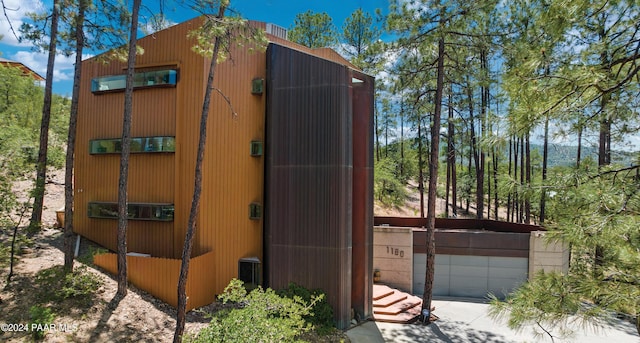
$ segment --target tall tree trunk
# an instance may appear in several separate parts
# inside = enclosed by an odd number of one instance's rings
[[[384,157],[386,158],[388,157],[389,141],[388,143],[389,133],[389,120],[387,116],[390,114],[387,112],[386,111],[385,117],[385,121],[384,123],[385,127],[384,140],[385,138]]]
[[[431,144],[429,170],[429,183],[427,211],[427,240],[426,244],[427,258],[426,265],[425,282],[423,298],[422,312],[428,311],[429,314],[431,310],[435,264],[435,211],[437,196],[437,180],[438,176],[440,123],[444,82],[444,63],[445,47],[444,38],[440,37],[438,41],[438,53],[436,91],[434,115],[433,114],[431,129]],[[430,322],[430,316],[426,316],[425,322]]]
[[[543,149],[542,179],[542,184],[540,204],[540,216],[539,221],[540,225],[543,225],[545,220],[546,200],[546,184],[547,176],[548,154],[548,145],[549,123],[548,114],[545,118],[544,128]]]
[[[486,162],[486,167],[487,191],[487,219],[491,219],[491,200],[492,190],[491,177],[492,173],[491,169],[492,165],[491,166],[489,159],[492,157],[489,154],[489,158]]]
[[[418,115],[418,133],[417,131],[418,139],[418,165],[419,169],[418,184],[419,195],[420,209],[420,218],[425,218],[424,209],[424,175],[423,150],[421,130],[422,122],[420,113]]]
[[[511,135],[508,144],[509,144],[508,159],[508,172],[509,178],[513,178],[512,163],[513,147],[512,143],[513,139]],[[507,215],[507,221],[513,221],[513,220],[511,216],[512,212],[511,205],[512,207],[511,200],[511,191],[509,191],[507,195],[507,212],[506,217]]]
[[[513,179],[517,186],[513,195],[513,218],[512,222],[517,223],[521,223],[520,216],[520,186],[523,181],[519,181],[518,172],[518,157],[520,154],[520,137],[514,137],[513,144]]]
[[[494,189],[494,218],[495,220],[499,220],[499,209],[498,186],[498,176],[499,160],[499,156],[495,148],[493,150],[493,167]]]
[[[57,51],[59,12],[60,8],[59,0],[54,0],[51,19],[50,38],[44,94],[40,132],[38,158],[36,168],[36,180],[34,192],[34,201],[32,213],[29,226],[30,228],[29,232],[32,234],[41,228],[46,178],[48,148],[49,130],[51,114],[52,100],[52,87],[54,70],[55,58]]]
[[[456,195],[456,164],[455,145],[454,141],[455,137],[454,114],[453,107],[453,88],[450,84],[449,88],[448,101],[448,106],[447,151],[447,192],[446,213],[446,217],[449,217],[449,194],[451,189],[451,208],[453,217],[457,217]]]
[[[603,168],[611,163],[611,120],[607,108],[612,95],[607,92],[602,95],[600,101],[600,118],[598,156],[598,165],[599,169]],[[604,263],[604,253],[605,249],[602,244],[597,244],[595,248],[594,265],[594,274],[597,278],[601,277],[602,271],[602,266]],[[607,50],[606,48],[601,54],[600,58],[601,66],[606,72],[607,76],[611,76],[611,65]],[[599,34],[601,42],[606,46],[606,39],[607,35],[603,22],[600,27]]]
[[[524,223],[524,212],[526,193],[524,189],[525,181],[525,150],[524,137],[520,137],[520,142],[520,186],[523,191],[519,195],[520,200],[519,205],[519,223]]]
[[[451,100],[453,91],[451,86],[450,89],[448,114],[449,116],[449,127],[450,143],[451,145],[449,158],[451,165],[451,177],[452,205],[452,213],[454,218],[457,217],[457,208],[456,204],[457,192],[456,157],[456,151],[454,139],[455,137],[455,129],[453,117],[454,115],[452,100]]]
[[[599,136],[599,143],[598,164],[601,168],[601,166],[609,165],[611,161],[611,152],[610,148],[611,140],[611,121],[603,113],[604,118],[600,121]],[[604,103],[602,106],[602,111],[606,112]],[[603,95],[603,104],[604,102],[604,97],[607,95]]]
[[[469,176],[469,180],[471,180],[472,157],[474,153],[473,142],[473,136],[474,138],[473,130],[473,125],[471,121],[472,117],[470,115],[470,131],[469,129],[470,140],[469,138],[470,144],[468,157],[467,164],[467,175]],[[465,213],[468,214],[470,213],[470,208],[471,188],[470,181],[465,187],[467,187]],[[470,105],[470,110],[472,107]]]
[[[531,186],[531,165],[530,142],[530,133],[531,132],[527,131],[525,141],[525,157],[526,155],[525,164],[525,175],[526,187],[527,191],[525,193],[525,223],[530,225],[531,221],[531,196],[530,192]]]
[[[468,89],[469,107],[469,113],[470,129],[473,157],[476,173],[475,177],[476,183],[476,219],[483,219],[484,205],[484,164],[483,153],[480,153],[481,149],[478,145],[477,140],[477,136],[475,130],[475,119],[473,111],[473,97],[471,88]]]
[[[65,169],[65,204],[64,237],[64,268],[67,273],[73,270],[74,253],[73,240],[74,236],[73,231],[73,202],[74,198],[73,185],[73,170],[78,110],[80,84],[82,68],[82,54],[84,46],[84,36],[83,29],[84,25],[85,13],[87,6],[87,0],[79,0],[78,9],[75,26],[76,50],[76,55],[74,69],[74,76],[71,105],[69,121]]]
[[[209,70],[206,89],[204,97],[200,125],[198,149],[195,168],[194,186],[194,190],[182,255],[182,258],[177,290],[178,302],[177,310],[176,327],[173,342],[177,343],[181,342],[184,331],[186,318],[186,308],[187,302],[186,289],[189,267],[196,227],[196,221],[199,209],[202,186],[202,167],[206,145],[207,133],[207,123],[210,109],[211,97],[215,75],[216,65],[221,44],[221,38],[217,37],[215,39]],[[226,6],[221,4],[216,19],[221,20],[224,16]]]
[[[377,106],[374,107],[375,111],[374,117],[375,137],[376,157],[376,161],[379,162],[380,160],[380,145],[379,138],[380,134],[379,127],[379,111],[377,107]]]
[[[141,0],[134,0],[133,3],[130,34],[128,48],[128,57],[124,101],[124,109],[122,139],[118,193],[118,222],[117,243],[118,289],[116,295],[117,298],[121,298],[127,295],[127,235],[128,213],[128,197],[127,193],[128,183],[128,175],[130,151],[131,139],[131,128],[133,104],[133,86],[136,58],[136,52],[139,10],[141,4]]]
[[[400,129],[400,151],[401,155],[400,164],[400,174],[403,178],[404,176],[404,159],[405,155],[404,146],[404,98],[401,98],[401,103],[400,118],[401,122]]]
[[[480,169],[476,170],[477,176],[476,180],[477,194],[477,218],[482,220],[484,209],[484,191],[486,156],[487,155],[483,148],[479,146],[478,149],[480,155],[480,159],[479,163]],[[489,104],[489,88],[484,79],[480,87],[480,132],[479,136],[483,137],[487,131],[486,128]],[[484,49],[480,49],[480,67],[482,71],[482,75],[483,79],[487,77],[489,70],[487,58],[487,51]]]
[[[582,144],[582,139],[583,127],[580,125],[578,128],[578,144],[577,148],[576,165],[576,169],[579,169],[580,167],[581,160]]]

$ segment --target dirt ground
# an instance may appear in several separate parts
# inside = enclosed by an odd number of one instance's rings
[[[114,300],[118,284],[111,275],[89,266],[88,271],[96,275],[103,282],[89,304],[69,304],[62,313],[58,313],[53,323],[58,329],[48,331],[44,342],[170,342],[174,335],[176,310],[172,307],[130,284],[128,295],[119,301]],[[26,324],[29,320],[28,308],[37,303],[33,281],[35,274],[39,271],[63,264],[62,233],[56,226],[56,211],[64,208],[64,171],[53,171],[48,173],[43,216],[44,230],[33,238],[33,244],[28,248],[22,250],[10,286],[4,286],[8,270],[0,270],[0,279],[3,283],[0,292],[0,324]],[[399,208],[386,208],[376,205],[373,212],[377,216],[401,216],[410,217],[419,216],[419,197],[416,190],[409,186],[410,198],[405,207]],[[187,317],[186,332],[196,333],[209,322],[205,314],[215,309],[214,304],[207,307],[190,312]],[[13,342],[21,342],[30,340],[29,332],[0,332],[0,341]],[[349,342],[349,338],[340,331],[330,336],[321,338],[314,336],[304,338],[313,342]],[[16,184],[14,191],[25,200],[25,195],[30,186],[30,182],[24,181]],[[79,256],[87,255],[94,243],[82,239]],[[444,213],[444,200],[440,199],[437,203],[437,213]],[[28,216],[21,221],[23,225],[28,223]],[[76,266],[82,266],[82,262],[76,261]]]
[[[119,301],[113,300],[117,290],[117,283],[111,275],[89,266],[88,271],[96,275],[102,282],[93,299],[88,303],[76,303],[64,304],[53,321],[57,328],[48,331],[43,342],[171,342],[174,334],[176,309],[130,284],[128,295]],[[50,172],[47,181],[43,217],[44,230],[33,237],[33,244],[22,250],[14,270],[14,275],[9,285],[5,287],[8,270],[0,270],[0,325],[3,329],[0,333],[0,342],[20,342],[31,341],[30,332],[10,332],[4,324],[29,325],[29,308],[39,302],[35,294],[41,294],[41,290],[37,290],[33,280],[36,273],[41,270],[63,265],[64,257],[62,250],[62,231],[56,227],[55,211],[64,208],[64,173],[60,171]],[[186,333],[196,333],[210,321],[205,314],[215,310],[217,305],[213,304],[187,313]],[[318,337],[313,334],[304,337],[312,342],[349,342],[348,337],[340,330],[328,336]],[[24,199],[26,190],[30,188],[30,183],[26,181],[16,184],[14,191]],[[86,255],[95,244],[83,238],[78,256]],[[80,261],[75,261],[75,268],[83,265]],[[28,223],[28,217],[23,220],[22,225]],[[21,328],[14,325],[13,330]]]
[[[58,313],[53,322],[58,328],[47,332],[44,342],[168,342],[172,340],[175,327],[175,309],[131,285],[127,296],[118,302],[113,301],[117,288],[117,282],[109,275],[93,268],[88,268],[89,272],[93,273],[103,282],[90,304],[72,304],[65,313]],[[9,286],[4,285],[8,271],[3,269],[0,275],[3,284],[0,293],[0,324],[28,324],[28,308],[37,303],[34,294],[34,275],[39,271],[63,264],[64,260],[62,249],[62,233],[60,229],[55,228],[56,218],[55,211],[64,207],[64,173],[60,171],[50,172],[47,182],[43,216],[44,229],[33,238],[33,244],[28,248],[22,250],[14,270],[14,275]],[[206,325],[209,320],[201,313],[193,311],[188,315],[186,332],[195,332]],[[30,332],[0,332],[0,341],[11,342],[21,342],[30,340]],[[23,194],[30,184],[27,180],[17,184],[14,190],[17,194]],[[82,240],[79,256],[86,254],[92,244],[86,240]],[[81,266],[82,262],[76,261],[75,267]],[[25,218],[23,225],[29,219]]]

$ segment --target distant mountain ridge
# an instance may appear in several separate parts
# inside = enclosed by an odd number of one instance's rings
[[[573,166],[576,162],[578,147],[556,144],[549,144],[548,153],[548,167],[561,166]],[[611,154],[612,163],[619,164],[626,166],[630,165],[635,161],[637,161],[638,152],[616,151],[612,151]],[[584,160],[588,158],[598,161],[598,150],[596,147],[588,146],[582,146],[581,159]],[[539,144],[531,144],[531,150],[537,150],[537,151],[541,157],[543,154],[543,145]]]

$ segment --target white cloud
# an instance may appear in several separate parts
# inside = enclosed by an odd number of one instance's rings
[[[179,24],[169,19],[162,17],[153,17],[149,18],[141,25],[140,30],[144,35],[150,35],[161,30],[168,28],[177,24]]]
[[[2,42],[3,43],[14,46],[27,46],[30,44],[25,42],[19,43],[11,29],[12,26],[18,36],[20,34],[18,30],[24,21],[29,20],[26,16],[27,13],[37,12],[41,12],[44,10],[44,6],[42,2],[38,0],[3,0],[6,8],[6,14],[8,17],[8,21],[3,12],[0,18],[0,35],[3,35]]]
[[[48,55],[46,52],[18,51],[10,58],[24,64],[45,78],[46,72],[48,59]],[[55,82],[73,80],[73,71],[75,59],[75,56],[71,56],[67,57],[62,55],[57,55],[56,58],[53,78]],[[83,60],[90,57],[93,55],[83,54]]]

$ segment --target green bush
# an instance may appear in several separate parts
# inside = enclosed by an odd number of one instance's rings
[[[219,300],[226,307],[213,314],[210,324],[196,335],[186,335],[183,341],[195,343],[203,342],[296,342],[298,337],[311,329],[311,325],[306,323],[304,317],[309,315],[313,302],[308,304],[298,296],[291,298],[279,296],[276,292],[270,289],[265,290],[260,287],[253,290],[248,294],[241,281],[234,279],[225,289],[223,294],[219,296]]]
[[[87,252],[79,256],[78,255],[77,261],[78,261],[86,265],[93,265],[93,259],[95,255],[99,255],[108,252],[108,250],[100,247],[89,246]]]
[[[34,339],[39,340],[43,339],[46,334],[47,330],[37,329],[52,324],[54,319],[55,319],[55,315],[50,308],[44,307],[39,305],[35,305],[29,308],[30,319],[29,326],[31,332]]]
[[[305,321],[313,326],[318,333],[322,335],[325,335],[329,333],[336,327],[333,318],[333,310],[331,305],[327,302],[325,293],[320,289],[310,290],[304,287],[294,283],[289,283],[288,288],[278,291],[278,294],[292,299],[296,297],[300,297],[304,301],[308,303],[313,303],[310,314],[304,317]]]
[[[89,272],[86,266],[82,266],[75,268],[73,272],[65,274],[62,266],[56,266],[51,268],[42,270],[36,274],[35,280],[40,290],[44,292],[42,299],[50,301],[60,301],[71,298],[82,299],[90,299],[96,290],[101,284],[100,279],[95,275]]]
[[[374,196],[376,200],[387,206],[402,206],[405,202],[407,198],[407,192],[405,188],[405,184],[396,173],[398,167],[396,161],[388,158],[385,158],[375,163],[374,178]]]

